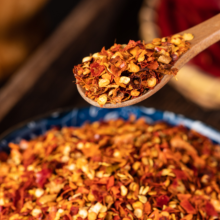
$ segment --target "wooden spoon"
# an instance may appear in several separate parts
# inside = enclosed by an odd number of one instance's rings
[[[179,69],[185,64],[199,53],[218,41],[220,40],[220,14],[219,14],[215,16],[198,25],[179,33],[179,34],[188,33],[192,33],[194,36],[194,40],[190,41],[191,45],[191,48],[184,54],[179,58],[172,68],[176,68]],[[116,108],[128,106],[133,105],[142,101],[150,97],[151,96],[163,87],[172,77],[172,75],[164,75],[160,83],[155,86],[154,89],[150,90],[145,94],[141,96],[134,99],[130,100],[117,104],[106,104],[102,107],[104,108]],[[77,83],[77,88],[80,94],[84,99],[85,100],[92,105],[99,107],[100,107],[98,103],[91,99],[85,96],[85,89],[83,88],[78,84]]]

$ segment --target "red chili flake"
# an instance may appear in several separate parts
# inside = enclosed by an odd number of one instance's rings
[[[121,220],[121,218],[117,215],[118,216],[114,216],[113,220]]]
[[[96,200],[97,201],[101,202],[103,199],[105,195],[104,196],[103,192],[96,190],[92,190],[92,194],[95,196]]]
[[[96,155],[92,157],[91,160],[95,162],[96,161],[97,162],[101,162],[102,161],[102,157],[98,155]]]
[[[103,65],[99,65],[97,62],[90,65],[92,75],[94,76],[98,76],[102,73],[105,68]]]
[[[21,197],[19,188],[17,191],[16,189],[15,195],[13,197],[13,206],[16,207],[18,206],[18,202],[20,201]]]
[[[79,210],[79,207],[73,206],[72,206],[70,210],[70,214],[73,216],[77,214]]]
[[[40,187],[42,188],[47,181],[47,180],[50,176],[51,175],[51,171],[48,169],[44,169],[36,173],[36,182],[39,186]]]
[[[174,169],[172,170],[175,175],[177,179],[186,180],[188,180],[188,178],[184,171],[176,169]]]
[[[192,196],[191,194],[177,194],[178,199],[181,201],[185,200],[189,200]]]
[[[144,49],[145,49],[145,48],[142,42],[141,41],[137,41],[136,44],[139,48]]]
[[[113,194],[113,195],[117,196],[118,193],[119,195],[120,191],[118,186],[115,186],[111,188],[111,190]]]
[[[120,68],[113,65],[111,65],[110,68],[110,70],[114,76],[114,77],[119,77],[121,73],[121,69]],[[113,78],[115,79],[117,78]]]
[[[121,45],[119,45],[115,44],[113,47],[112,49],[111,47],[111,51],[114,52],[118,51],[120,49]]]
[[[84,187],[79,187],[76,192],[77,195],[77,193],[88,194],[89,192],[89,190]]]
[[[121,206],[122,201],[116,201],[114,205],[115,205],[116,210],[119,210]]]
[[[57,148],[57,144],[53,144],[51,145],[50,145],[47,147],[46,156],[50,155],[52,151],[56,149]]]
[[[190,214],[196,214],[196,210],[191,204],[188,200],[184,200],[180,202],[181,207],[183,207],[186,212]]]
[[[169,213],[178,213],[180,211],[173,208],[169,207],[167,207],[162,211],[167,211]]]
[[[137,44],[138,43],[132,40],[130,40],[126,47],[125,46],[124,51],[126,51],[131,48],[135,47]]]
[[[150,62],[147,66],[148,68],[154,70],[158,69],[159,65],[157,61],[154,61]]]
[[[114,186],[114,176],[111,176],[108,181],[107,185],[107,189],[112,188],[110,187]]]
[[[211,203],[210,202],[206,202],[206,207],[205,205],[206,212],[208,216],[217,217],[218,217],[218,214]]]
[[[23,159],[24,157],[24,167],[26,168],[35,161],[36,157],[37,156],[33,155],[29,154],[30,155],[26,155],[26,158],[24,155]]]
[[[108,53],[105,49],[105,47],[103,47],[100,53],[101,55],[105,55],[108,56]]]
[[[164,206],[162,205],[166,205],[166,207],[169,201],[169,197],[165,195],[162,195],[156,198],[157,206],[161,208]]]
[[[97,184],[107,184],[109,180],[109,177],[104,177],[96,181]]]
[[[144,211],[148,216],[151,212],[152,211],[150,202],[146,202],[144,205]]]

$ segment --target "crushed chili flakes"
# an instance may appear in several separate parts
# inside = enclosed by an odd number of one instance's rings
[[[176,75],[178,71],[176,68],[172,68],[174,64],[182,54],[186,52],[190,47],[189,41],[193,39],[193,35],[189,33],[186,33],[182,35],[177,34],[170,37],[156,38],[150,43],[138,41],[137,42],[130,40],[127,45],[115,44],[109,49],[106,51],[104,46],[101,51],[88,57],[83,58],[82,63],[74,67],[73,72],[78,84],[82,86],[85,90],[85,95],[89,98],[97,102],[102,107],[107,103],[117,104],[140,96],[144,94],[149,90],[154,88],[159,83],[165,74]]]
[[[127,122],[121,119],[104,122],[96,122],[82,126],[50,130],[43,135],[29,141],[22,140],[19,144],[10,143],[11,153],[8,158],[4,157],[0,164],[0,220],[34,219],[51,220],[94,220],[98,219],[113,220],[131,220],[135,219],[148,220],[186,220],[219,219],[220,215],[220,146],[213,143],[207,138],[182,126],[172,127],[162,122],[150,125],[142,119],[135,120],[132,116]]]

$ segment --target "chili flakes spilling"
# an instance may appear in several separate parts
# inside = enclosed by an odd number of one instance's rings
[[[101,51],[90,56],[83,58],[82,63],[74,67],[73,72],[78,84],[86,90],[85,95],[89,98],[97,102],[101,107],[107,103],[117,104],[140,96],[144,94],[149,90],[154,88],[159,83],[165,74],[176,75],[178,71],[176,68],[172,68],[174,64],[182,54],[186,52],[190,47],[189,41],[193,39],[193,35],[189,33],[186,33],[182,35],[177,34],[170,37],[156,38],[150,43],[130,40],[127,45],[116,44],[106,51],[104,46]]]
[[[220,215],[220,146],[214,144],[207,138],[194,131],[181,126],[172,127],[162,122],[150,125],[142,119],[135,120],[132,116],[128,122],[121,119],[104,122],[95,122],[91,124],[87,124],[79,128],[73,127],[58,129],[54,128],[43,135],[31,141],[22,140],[19,144],[10,143],[11,152],[10,156],[0,163],[0,220],[30,220],[34,219],[51,220],[132,220],[136,219],[147,220],[210,220],[219,219]]]

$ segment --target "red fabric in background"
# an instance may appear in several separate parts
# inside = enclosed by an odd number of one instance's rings
[[[157,10],[158,14],[158,20],[157,22],[161,30],[161,36],[168,36],[179,32],[189,28],[198,24],[206,20],[219,13],[220,13],[220,0],[160,0]],[[196,56],[191,62],[195,64],[207,72],[214,76],[220,77],[220,41]]]

